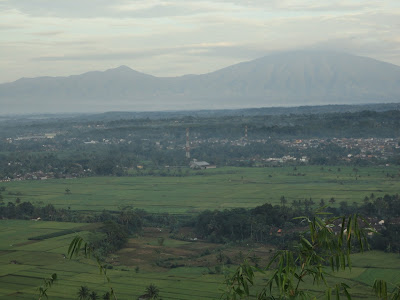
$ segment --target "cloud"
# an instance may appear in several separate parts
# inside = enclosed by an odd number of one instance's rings
[[[26,27],[21,25],[7,24],[0,24],[0,30],[17,30],[26,28]]]
[[[312,49],[321,50],[333,50],[343,52],[354,53],[359,55],[366,56],[389,62],[400,65],[400,59],[399,55],[400,45],[400,39],[396,39],[395,37],[385,38],[374,38],[367,36],[351,36],[344,38],[332,39],[317,43],[309,47]]]
[[[0,2],[0,10],[13,9],[17,10],[26,15],[37,17],[82,18],[114,18],[118,17],[129,18],[153,18],[183,16],[211,13],[228,13],[234,11],[242,13],[252,10],[262,10],[272,13],[299,13],[338,12],[344,12],[368,10],[386,7],[382,1],[370,0],[332,0],[328,1],[312,0],[201,0],[118,0],[111,1],[105,0],[71,0],[65,1],[43,0],[4,0]],[[389,3],[394,2],[394,0],[384,2]]]
[[[44,32],[39,32],[33,33],[33,35],[42,36],[52,36],[59,35],[65,33],[64,31],[42,31]]]
[[[89,60],[93,61],[100,60],[130,60],[144,57],[151,58],[149,57],[160,56],[169,54],[182,55],[192,55],[209,53],[213,53],[215,54],[223,52],[224,50],[218,51],[218,49],[244,49],[241,47],[225,42],[220,42],[218,43],[206,43],[182,45],[180,46],[148,49],[119,51],[100,53],[96,52],[88,53],[83,53],[68,55],[46,56],[38,57],[31,59],[34,61],[83,61]]]
[[[71,0],[65,1],[43,0],[17,0],[4,0],[0,5],[0,9],[15,9],[25,14],[36,17],[84,18],[100,18],[104,17],[109,18],[121,17],[130,18],[156,18],[163,17],[184,16],[215,11],[225,11],[232,5],[227,5],[226,3],[218,4],[218,2],[209,1],[171,0],[142,0],[138,1],[118,0],[114,1],[100,0]]]
[[[200,2],[193,3],[195,2],[186,1],[185,3],[177,1],[150,1],[138,6],[136,3],[126,3],[114,6],[113,9],[115,13],[123,17],[140,18],[160,18],[182,16],[190,16],[192,15],[209,13],[218,9],[215,5],[205,5]]]
[[[319,12],[329,11],[332,12],[341,12],[358,11],[374,9],[381,6],[381,1],[370,1],[366,0],[360,1],[348,0],[346,1],[341,0],[337,1],[286,1],[282,1],[278,8],[289,10]]]
[[[0,8],[7,9],[15,9],[24,14],[36,17],[49,17],[53,16],[62,17],[95,17],[101,15],[106,15],[107,11],[110,7],[110,1],[102,0],[72,0],[64,1],[42,0],[31,1],[33,0],[4,0],[1,4]]]
[[[254,59],[275,51],[315,48],[348,52],[372,57],[400,64],[399,38],[400,34],[400,3],[396,0],[379,1],[369,0],[210,0],[72,0],[66,1],[44,0],[0,0],[0,29],[1,33],[0,62],[0,82],[20,77],[59,74],[72,74],[95,69],[105,69],[121,64],[137,66],[146,72],[165,76],[207,72],[238,62]]]
[[[375,9],[384,6],[383,1],[371,0],[332,0],[328,1],[314,0],[219,0],[220,6],[224,5],[235,5],[242,8],[255,9],[263,9],[272,12],[296,12],[300,13],[337,12],[341,12],[358,11]]]

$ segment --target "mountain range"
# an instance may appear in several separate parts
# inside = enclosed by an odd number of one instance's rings
[[[395,65],[360,56],[334,52],[310,51],[296,51],[273,54],[254,60],[233,65],[210,73],[199,75],[186,75],[178,77],[158,77],[138,72],[124,66],[102,72],[98,71],[64,77],[49,77],[23,78],[13,82],[0,84],[0,97],[1,113],[44,113],[67,112],[97,112],[126,110],[131,111],[212,109],[224,109],[256,107],[377,103],[400,102],[400,67]]]

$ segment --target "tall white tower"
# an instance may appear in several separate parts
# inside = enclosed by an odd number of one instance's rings
[[[190,159],[190,152],[189,137],[189,128],[186,128],[186,148],[185,146],[186,152],[186,158]]]

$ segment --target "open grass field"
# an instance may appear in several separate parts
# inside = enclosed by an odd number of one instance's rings
[[[235,248],[202,242],[187,242],[170,239],[166,232],[159,232],[155,229],[146,229],[142,237],[130,240],[126,248],[121,250],[110,258],[109,262],[114,268],[109,270],[112,285],[121,300],[135,299],[144,292],[145,287],[152,283],[159,287],[163,299],[219,299],[223,285],[224,275],[209,274],[209,268],[212,269],[216,261],[216,254],[219,249],[234,262],[239,251],[251,251],[264,258],[275,250],[261,247],[255,249]],[[33,242],[27,238],[51,232],[69,229],[83,230],[80,234],[85,234],[85,224],[69,223],[0,220],[0,299],[37,299],[37,287],[42,283],[42,279],[56,272],[60,280],[48,291],[49,299],[76,299],[77,290],[82,285],[86,285],[100,294],[104,293],[108,286],[92,261],[83,259],[70,260],[63,257],[74,234],[66,235]],[[351,292],[355,299],[376,299],[371,292],[371,284],[375,278],[381,278],[394,283],[400,282],[400,256],[396,254],[388,254],[376,251],[353,255],[353,267],[351,271],[340,272],[328,277],[329,284],[344,282],[351,286]],[[182,266],[170,269],[157,266],[155,262],[159,260],[174,259],[181,262]],[[259,273],[256,288],[260,288],[264,278]],[[165,237],[164,245],[160,246],[157,242],[159,236]],[[319,288],[307,283],[306,287],[314,291]],[[136,265],[140,267],[139,272],[135,272]],[[325,299],[321,292],[320,299]],[[233,270],[234,266],[228,267]]]
[[[288,205],[293,200],[312,198],[317,204],[322,197],[326,201],[332,197],[336,199],[336,206],[341,201],[347,201],[350,205],[354,202],[362,203],[363,198],[373,193],[377,196],[399,193],[400,188],[400,172],[398,167],[358,167],[357,171],[350,167],[340,167],[300,166],[295,171],[293,167],[247,168],[221,168],[202,171],[203,175],[182,177],[101,177],[36,181],[25,181],[2,183],[8,190],[3,194],[4,202],[14,201],[17,196],[8,194],[8,192],[22,192],[21,200],[41,204],[51,203],[57,207],[69,207],[74,210],[100,211],[104,209],[113,210],[129,205],[152,212],[166,212],[178,214],[185,214],[194,213],[207,209],[220,209],[242,207],[251,208],[268,202],[278,204],[282,194],[288,201]],[[65,188],[71,189],[71,194],[65,194]]]

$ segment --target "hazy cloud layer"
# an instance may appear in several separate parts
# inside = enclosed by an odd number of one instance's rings
[[[371,57],[400,65],[400,2],[396,0],[334,0],[328,1],[302,0],[195,0],[118,0],[114,1],[96,0],[73,0],[65,1],[43,0],[0,0],[0,82],[12,81],[21,77],[66,75],[82,73],[91,70],[102,70],[124,64],[136,70],[160,76],[174,76],[189,73],[205,73],[237,62],[253,59],[277,51],[311,48],[343,51]]]

